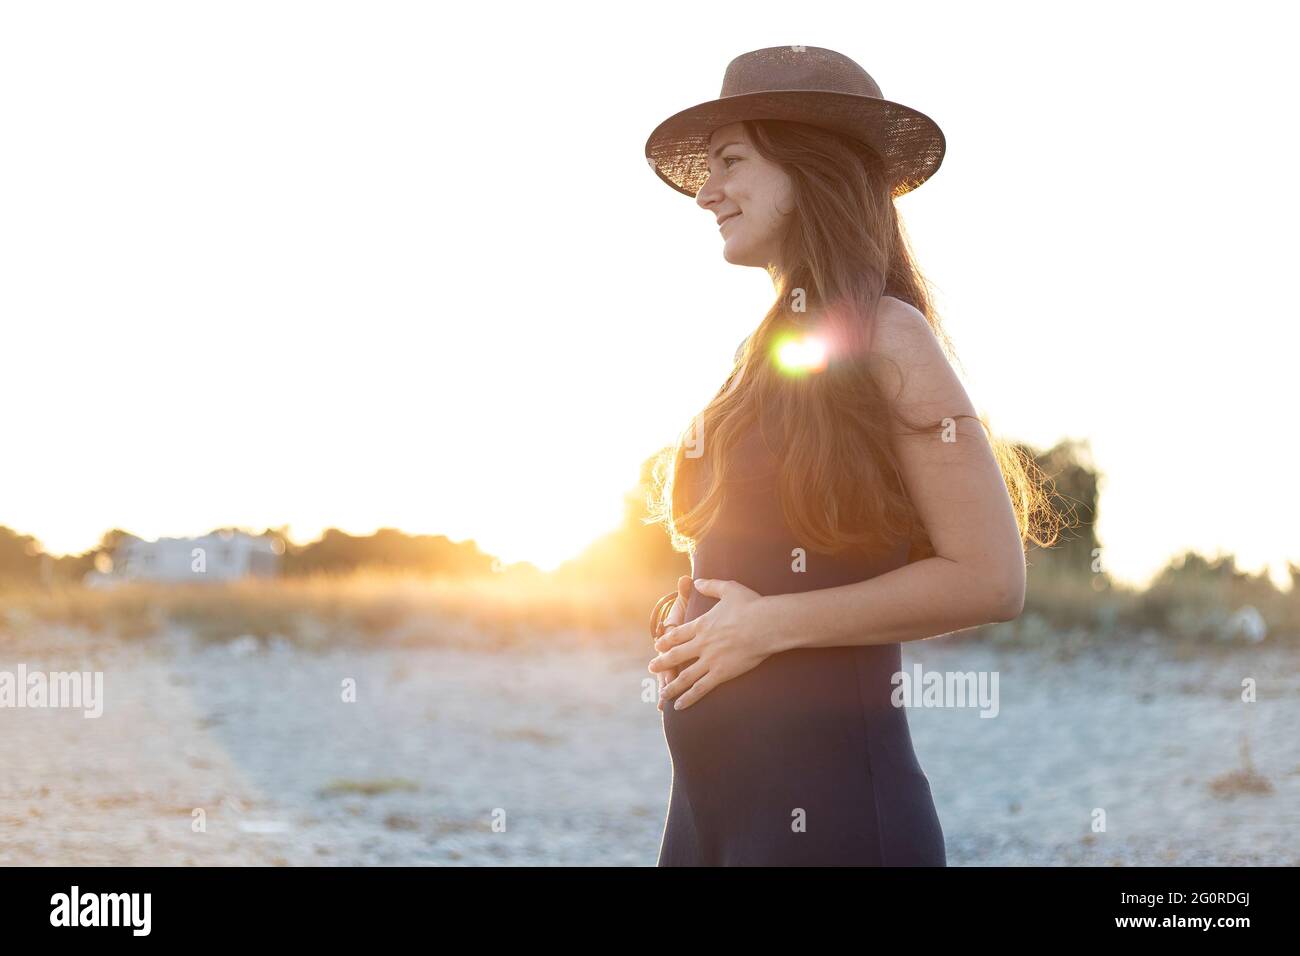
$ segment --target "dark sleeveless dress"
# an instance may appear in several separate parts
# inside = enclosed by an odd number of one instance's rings
[[[717,686],[685,710],[677,711],[666,701],[662,719],[673,770],[669,807],[658,860],[658,866],[711,865],[946,865],[944,839],[927,779],[914,752],[904,709],[891,705],[892,675],[902,670],[900,644],[795,649],[770,656],[749,672]],[[877,559],[827,556],[808,551],[805,571],[792,571],[793,550],[799,546],[782,515],[776,489],[777,460],[756,425],[736,447],[716,525],[697,544],[692,560],[692,577],[737,581],[763,595],[816,590],[864,580],[907,564],[908,541]],[[707,612],[718,600],[693,591],[684,614],[688,622]],[[702,479],[688,493],[702,495]]]

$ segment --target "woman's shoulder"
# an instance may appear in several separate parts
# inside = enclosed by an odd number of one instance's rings
[[[976,416],[963,386],[946,354],[944,347],[926,315],[906,302],[890,297],[883,297],[873,335],[872,352],[889,360],[877,366],[886,392],[903,408],[909,409],[908,416],[920,420],[932,420],[959,415]]]
[[[893,296],[886,295],[881,297],[876,313],[872,331],[872,349],[895,359],[928,354],[937,342],[930,324],[924,313],[909,303]]]
[[[878,310],[878,316],[894,322],[914,322],[918,320],[928,327],[928,323],[923,313],[908,301],[891,295],[883,295],[880,299]]]

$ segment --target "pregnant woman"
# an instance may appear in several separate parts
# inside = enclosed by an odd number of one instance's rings
[[[657,606],[652,620],[665,735],[674,774],[658,865],[946,865],[945,845],[928,782],[912,747],[905,710],[892,702],[902,643],[1017,617],[1024,603],[1026,539],[1046,544],[1035,531],[1047,511],[1039,474],[1009,446],[990,438],[940,345],[942,332],[908,248],[893,200],[933,175],[944,155],[945,137],[929,117],[884,98],[872,77],[846,56],[816,47],[779,47],[742,54],[727,67],[720,98],[682,111],[657,126],[645,152],[660,177],[717,219],[727,263],[767,269],[777,291],[774,304],[739,349],[732,374],[658,467],[656,514],[692,561],[692,574]]]

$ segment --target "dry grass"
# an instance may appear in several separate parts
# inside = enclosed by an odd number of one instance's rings
[[[1214,778],[1208,785],[1212,794],[1219,799],[1232,799],[1240,795],[1257,794],[1271,794],[1274,788],[1270,781],[1257,771],[1250,754],[1248,742],[1243,738],[1241,748],[1241,767]]]
[[[674,586],[674,579],[616,578],[612,580],[513,570],[480,578],[446,579],[367,571],[344,576],[325,575],[198,585],[130,584],[106,591],[70,586],[0,592],[0,641],[67,630],[135,640],[175,628],[205,641],[282,640],[304,647],[383,644],[496,650],[548,641],[622,645],[632,649],[648,649],[647,620],[655,600]],[[1048,648],[1068,657],[1095,645],[1157,638],[1186,646],[1188,654],[1240,643],[1229,625],[1234,612],[1247,605],[1257,609],[1266,623],[1268,643],[1300,644],[1300,594],[1261,589],[1257,583],[1176,579],[1145,592],[1112,586],[1102,575],[1065,576],[1032,569],[1026,611],[1015,621],[962,633],[961,638],[1015,646]]]
[[[1046,646],[1068,658],[1098,644],[1125,644],[1150,638],[1173,643],[1185,653],[1198,654],[1212,647],[1225,649],[1251,644],[1238,613],[1253,609],[1265,625],[1264,640],[1271,644],[1300,645],[1300,590],[1282,591],[1257,578],[1209,578],[1192,574],[1175,575],[1143,591],[1116,584],[1103,574],[1063,574],[1032,567],[1024,613],[1014,621],[985,628],[982,633],[996,643],[1018,646]]]
[[[419,786],[415,782],[402,778],[374,780],[334,780],[319,791],[321,796],[376,796],[397,792],[414,792],[419,790]]]
[[[262,641],[282,640],[306,647],[373,643],[499,648],[558,637],[581,642],[609,641],[614,634],[643,636],[654,600],[674,585],[672,581],[591,582],[552,575],[504,573],[483,578],[454,580],[366,572],[345,576],[319,576],[187,585],[136,583],[105,590],[73,586],[0,592],[0,639],[15,639],[58,627],[137,640],[177,627],[205,641],[225,641],[249,637]]]

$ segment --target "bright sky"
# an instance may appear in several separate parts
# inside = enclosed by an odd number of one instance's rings
[[[0,7],[0,357],[0,523],[36,536],[53,552],[84,551],[112,526],[149,537],[288,523],[299,541],[331,525],[362,534],[381,526],[474,539],[503,558],[553,566],[614,525],[642,460],[675,436],[727,375],[734,350],[771,303],[766,275],[726,264],[713,217],[657,179],[642,158],[645,137],[667,115],[716,96],[729,59],[758,47],[799,43],[835,48],[863,64],[890,97],[930,114],[948,135],[944,167],[899,204],[966,372],[967,389],[996,432],[1045,447],[1065,436],[1088,438],[1104,477],[1099,531],[1110,571],[1139,582],[1183,548],[1234,551],[1248,569],[1300,559],[1300,515],[1285,496],[1300,463],[1291,425],[1299,325],[1291,296],[1296,213],[1293,37],[1271,5],[1093,4],[1085,8],[1020,4],[851,5],[815,2],[696,5],[689,10],[601,5],[260,3],[43,3]]]

